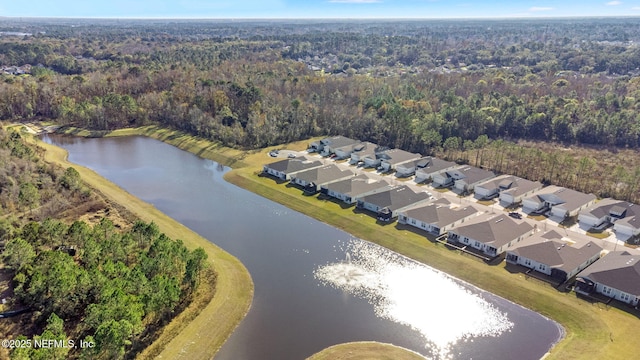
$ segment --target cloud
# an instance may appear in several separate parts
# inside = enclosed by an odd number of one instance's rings
[[[529,12],[536,12],[545,11],[549,11],[555,9],[552,7],[531,7],[529,10]]]
[[[622,3],[621,1],[613,0],[615,1],[610,1],[605,4],[608,6],[614,6],[621,5]]]
[[[635,6],[631,8],[631,10],[640,11],[640,6]]]
[[[379,3],[383,1],[379,0],[329,0],[330,3],[351,3],[356,4],[375,3]]]

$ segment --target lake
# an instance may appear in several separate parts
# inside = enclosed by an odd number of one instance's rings
[[[303,359],[331,345],[354,341],[376,341],[390,343],[416,351],[431,359],[540,359],[562,335],[562,329],[554,322],[536,313],[375,245],[354,238],[349,234],[226,182],[222,175],[231,169],[156,140],[144,137],[98,138],[90,139],[47,135],[44,140],[67,149],[70,161],[90,168],[134,195],[152,204],[165,213],[240,259],[250,272],[255,284],[255,294],[250,312],[219,352],[215,359],[265,359],[270,360]],[[265,155],[265,163],[274,161]]]

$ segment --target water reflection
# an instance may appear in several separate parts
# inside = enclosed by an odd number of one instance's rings
[[[323,284],[334,287],[367,300],[373,305],[378,316],[399,323],[407,325],[420,333],[425,339],[425,347],[431,347],[432,354],[443,359],[452,358],[451,346],[462,339],[471,340],[476,337],[497,336],[511,329],[514,325],[505,313],[501,312],[466,285],[443,273],[370,243],[357,239],[353,239],[348,243],[345,260],[317,268],[314,274]]]

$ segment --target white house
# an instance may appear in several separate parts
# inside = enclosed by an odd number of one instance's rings
[[[352,204],[362,197],[378,192],[385,191],[391,189],[392,187],[389,183],[383,180],[374,180],[363,174],[351,178],[327,184],[321,186],[321,192],[325,193],[329,196],[336,198],[348,204]]]
[[[579,293],[588,294],[595,292],[637,307],[640,297],[640,252],[630,249],[622,251],[610,252],[599,260],[578,274],[576,280],[575,291]]]
[[[368,156],[375,158],[375,154],[384,150],[383,148],[374,143],[368,142],[361,142],[363,143],[355,144],[350,156],[351,157],[350,164],[356,164],[360,162],[364,162],[364,158]]]
[[[315,160],[310,160],[303,156],[300,157],[283,159],[263,166],[263,172],[281,179],[284,180],[290,180],[291,176],[301,171],[302,171],[323,166],[322,162]]]
[[[507,251],[506,262],[521,265],[551,277],[560,283],[567,281],[600,258],[602,248],[594,243],[589,236],[567,231],[562,234],[554,230],[537,233],[530,237],[523,240]]]
[[[333,154],[335,149],[350,145],[353,145],[359,142],[359,141],[342,136],[336,136],[332,137],[329,137],[316,142],[311,143],[309,147],[309,152],[319,152],[321,155],[326,156]]]
[[[468,221],[468,223],[455,227],[448,232],[448,241],[458,243],[469,246],[480,251],[489,256],[493,257],[501,254],[507,250],[516,243],[529,236],[534,232],[534,227],[526,221],[516,221],[505,215],[485,214]]]
[[[418,159],[395,165],[396,177],[408,177],[414,175],[418,169],[422,169],[428,166],[431,161],[431,157],[425,157]]]
[[[536,192],[531,196],[523,200],[523,211],[528,214],[533,213],[545,213],[550,210],[552,216],[561,219],[577,215],[579,211],[595,203],[596,196],[592,194],[586,194],[573,190],[561,187],[553,186],[549,186]]]
[[[460,166],[453,162],[443,160],[433,157],[426,157],[422,158],[428,161],[426,165],[422,167],[417,167],[415,171],[415,182],[419,183],[431,180],[433,176],[441,172],[454,169]]]
[[[613,224],[614,231],[625,237],[635,236],[640,234],[640,206],[629,202],[606,198],[580,211],[578,218],[580,227],[586,230],[592,229],[601,230]]]
[[[467,220],[477,216],[483,212],[472,206],[466,206],[462,207],[452,206],[450,202],[443,197],[435,202],[424,204],[401,211],[398,216],[398,222],[402,224],[407,224],[436,235],[442,235],[452,228],[463,223]]]
[[[500,185],[500,191],[499,196],[500,202],[506,206],[513,205],[522,202],[524,198],[543,188],[543,184],[537,181],[532,181],[513,176],[514,180],[506,188]],[[476,194],[480,191],[477,185],[475,190]]]
[[[437,188],[438,187],[448,187],[453,186],[455,181],[463,177],[463,175],[455,170],[465,167],[463,166],[457,166],[452,169],[442,171],[432,174],[432,186]]]
[[[421,154],[411,153],[403,150],[397,149],[392,149],[387,151],[380,155],[381,161],[381,165],[383,172],[389,172],[395,170],[396,166],[410,163],[415,161],[421,158]]]
[[[397,217],[399,212],[407,208],[421,204],[430,201],[432,198],[430,194],[426,192],[416,192],[406,185],[402,185],[388,190],[379,192],[365,196],[357,200],[357,207],[371,211],[377,214],[379,220],[388,222]]]
[[[493,172],[475,167],[471,166],[465,166],[460,168],[449,171],[450,175],[454,180],[454,187],[457,191],[462,192],[470,192],[474,191],[474,187],[478,184],[488,180],[496,176]]]
[[[322,186],[338,181],[352,178],[355,174],[350,170],[342,170],[336,164],[332,164],[301,171],[291,175],[291,181],[299,186],[304,187],[306,192],[314,193],[320,190]]]

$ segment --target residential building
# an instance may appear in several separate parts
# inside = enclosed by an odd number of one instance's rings
[[[439,200],[407,209],[399,212],[398,218],[398,222],[402,224],[407,224],[436,235],[441,235],[445,233],[450,229],[464,223],[465,221],[481,214],[482,212],[470,205],[462,207],[460,206],[454,206],[444,198],[439,199]]]
[[[406,185],[402,185],[390,189],[365,196],[357,200],[357,207],[371,211],[377,214],[379,220],[388,222],[397,217],[399,212],[407,208],[430,201],[432,197],[428,192],[416,192]]]
[[[422,169],[428,166],[431,162],[431,157],[423,157],[418,159],[409,161],[405,163],[395,165],[396,177],[407,177],[411,176],[415,174],[417,170]]]
[[[575,292],[585,294],[598,293],[634,306],[637,306],[640,299],[640,252],[630,249],[627,250],[611,252],[602,257],[602,258],[578,274],[576,280]]]
[[[606,198],[580,211],[578,218],[580,226],[584,229],[593,230],[601,230],[609,226],[613,225],[614,231],[624,237],[636,236],[640,234],[640,206],[629,202]]]
[[[350,164],[356,164],[362,161],[363,163],[365,157],[370,156],[374,158],[376,153],[385,150],[376,144],[369,142],[362,142],[353,146],[350,157],[351,157]]]
[[[461,192],[470,193],[474,191],[474,187],[478,184],[488,180],[497,176],[491,171],[486,170],[471,166],[464,166],[458,169],[450,170],[449,172],[454,180],[454,187],[457,191]]]
[[[263,166],[263,172],[284,180],[290,180],[291,176],[301,171],[302,171],[323,166],[322,162],[315,160],[311,160],[301,155],[300,157],[283,159]]]
[[[421,158],[420,154],[413,153],[398,149],[392,149],[385,152],[380,155],[381,161],[381,165],[383,172],[388,172],[396,170],[396,166],[406,164],[412,162]]]
[[[513,177],[513,181],[507,183],[499,184],[500,189],[499,194],[499,198],[501,203],[506,206],[510,206],[516,204],[521,203],[525,197],[532,195],[535,192],[543,188],[543,184],[537,181],[532,181],[518,177]],[[479,190],[476,185],[475,191],[477,194]]]
[[[531,235],[534,231],[534,227],[525,220],[516,221],[505,215],[485,214],[468,221],[466,224],[455,227],[448,232],[448,241],[467,245],[489,256],[494,257],[503,253],[515,244],[525,238]]]
[[[335,153],[335,149],[344,147],[349,145],[353,145],[360,142],[357,140],[352,139],[342,136],[336,136],[327,138],[321,140],[310,144],[309,151],[318,152],[322,155],[327,156]]]
[[[355,174],[350,170],[343,170],[334,164],[323,166],[310,169],[298,172],[291,176],[291,181],[299,186],[304,187],[306,192],[313,193],[320,191],[322,186],[338,181],[352,178]]]
[[[596,196],[592,194],[586,194],[570,189],[554,186],[549,186],[536,192],[530,197],[523,199],[523,211],[528,214],[542,214],[550,211],[551,216],[561,219],[578,215],[579,211],[595,203]]]
[[[562,234],[555,230],[550,230],[545,232],[540,232],[523,240],[507,250],[506,261],[510,263],[521,265],[546,275],[561,283],[567,281],[600,258],[602,248],[594,243],[589,236],[567,231]]]
[[[415,182],[419,183],[432,180],[432,177],[436,174],[444,171],[451,170],[459,166],[458,164],[433,157],[424,157],[429,162],[423,167],[416,168],[415,173]]]
[[[325,193],[330,196],[338,199],[348,204],[352,204],[362,197],[378,192],[385,191],[391,189],[392,187],[389,183],[383,180],[376,180],[369,178],[365,173],[351,178],[331,183],[321,186],[321,192]]]

